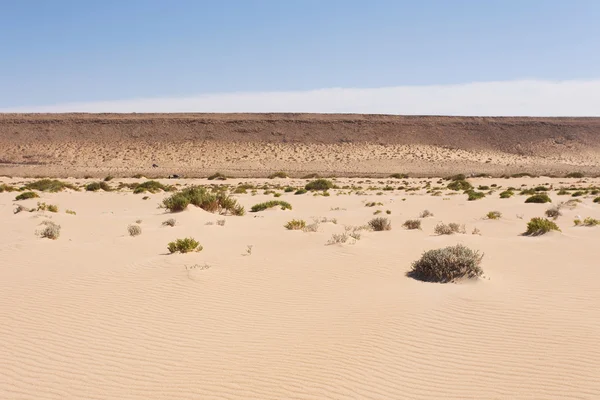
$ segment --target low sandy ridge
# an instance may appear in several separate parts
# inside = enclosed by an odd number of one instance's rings
[[[475,187],[488,186],[494,192],[479,200],[469,202],[465,194],[444,189],[436,196],[418,179],[336,179],[338,187],[360,186],[365,189],[330,189],[330,196],[284,192],[283,187],[303,187],[305,179],[229,179],[221,184],[278,187],[279,198],[261,188],[233,195],[247,209],[266,200],[283,200],[292,204],[292,210],[271,209],[242,216],[220,216],[192,206],[178,214],[156,207],[169,193],[132,194],[131,190],[39,192],[40,198],[15,201],[16,192],[0,192],[0,344],[0,399],[46,400],[113,399],[203,399],[207,400],[352,399],[600,399],[600,310],[599,227],[573,226],[576,216],[600,219],[600,205],[590,191],[578,197],[558,195],[559,188],[600,186],[600,179],[554,179],[543,177],[511,179],[479,178],[470,180]],[[483,253],[483,278],[469,282],[442,284],[421,282],[405,276],[423,251],[461,243]],[[553,203],[579,198],[555,220],[562,231],[535,237],[522,236],[529,218],[542,216],[550,204],[524,204],[526,196],[498,197],[502,189],[546,186]],[[380,232],[361,231],[361,239],[327,246],[332,235],[367,223],[377,211],[392,222],[392,230]],[[204,247],[200,253],[168,254],[167,242],[184,237],[195,237]],[[287,231],[283,225],[292,219],[321,220],[317,232]],[[41,239],[36,233],[47,219],[62,226],[58,240]],[[438,236],[433,232],[439,222],[465,224],[467,233]],[[38,211],[13,213],[17,204],[35,209],[38,201],[58,205],[58,212]],[[422,220],[422,230],[404,230],[403,221],[416,218],[426,208],[434,214]],[[211,185],[215,180],[162,180],[181,188],[192,184]],[[131,238],[126,227],[138,221],[142,234]],[[28,180],[0,178],[0,183],[20,187]],[[503,214],[498,220],[484,218],[493,209]],[[81,186],[92,181],[71,178],[68,182]],[[161,225],[168,217],[177,219],[174,227]],[[120,178],[108,183],[116,189]]]
[[[537,173],[561,175],[575,170],[595,174],[600,173],[600,118],[506,118],[320,114],[0,114],[0,174],[12,176],[42,176],[72,177],[116,175],[129,176],[140,174],[159,177],[174,174],[189,177],[204,177],[216,171],[239,177],[263,177],[274,171],[284,170],[296,177],[311,173],[340,176],[382,175],[399,172],[420,176],[442,176],[452,173],[487,173],[498,175],[527,171]]]

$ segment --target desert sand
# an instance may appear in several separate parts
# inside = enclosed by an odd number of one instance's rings
[[[525,171],[532,173],[561,176],[574,170],[600,175],[600,118],[533,118],[433,117],[377,115],[265,114],[0,114],[0,175],[27,177],[43,176],[74,177],[134,176],[165,177],[175,174],[186,177],[207,177],[215,171],[238,177],[266,177],[272,172],[283,170],[298,178],[311,173],[333,176],[386,176],[393,172],[408,173],[412,176],[445,176],[455,173],[485,173],[497,176]]]
[[[473,186],[498,184],[484,198],[469,202],[465,194],[444,189],[436,197],[423,188],[427,180],[438,187],[437,179],[335,179],[338,187],[363,186],[363,190],[333,189],[329,196],[286,193],[281,188],[305,186],[305,179],[160,180],[181,187],[197,184],[277,186],[278,199],[262,190],[232,195],[249,210],[252,205],[269,200],[288,200],[293,210],[270,209],[241,216],[220,216],[190,205],[184,212],[170,213],[158,206],[169,193],[133,194],[130,189],[108,192],[64,191],[56,193],[37,192],[41,198],[15,201],[16,192],[0,192],[0,344],[0,399],[320,399],[600,399],[600,277],[598,240],[600,227],[573,226],[575,217],[600,219],[600,207],[591,191],[578,197],[558,195],[558,188],[600,186],[600,179],[526,178],[470,178]],[[424,251],[461,243],[483,253],[482,278],[445,284],[418,281],[405,275]],[[550,204],[526,204],[520,194],[502,200],[498,194],[509,186],[522,187],[547,186],[553,204],[579,198],[555,220],[561,230],[533,238],[522,235],[531,217],[543,217]],[[362,231],[360,239],[327,246],[332,235],[367,223],[378,210],[393,223],[390,232]],[[204,246],[201,252],[168,254],[167,242],[192,236]],[[283,227],[291,219],[322,220],[316,232],[291,231]],[[35,235],[46,219],[61,225],[61,236],[54,241]],[[436,235],[433,229],[439,222],[465,224],[466,234]],[[422,219],[422,230],[404,230],[403,221],[417,217],[426,208],[435,215]],[[34,209],[39,201],[59,206],[58,212],[40,211],[13,213],[17,204]],[[31,180],[0,177],[0,183],[18,187]],[[142,235],[130,237],[126,228],[139,220]],[[81,187],[93,180],[72,178],[67,181]],[[484,218],[493,209],[503,213],[499,220]],[[145,181],[114,178],[111,185]],[[168,217],[177,219],[174,227],[161,225]],[[368,202],[383,203],[372,207],[364,206]]]

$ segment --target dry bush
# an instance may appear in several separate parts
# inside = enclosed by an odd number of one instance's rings
[[[176,220],[173,218],[171,218],[164,221],[162,223],[163,226],[167,226],[174,227],[176,224]]]
[[[221,220],[217,220],[216,223],[219,226],[224,226],[226,222],[226,220],[224,219],[219,219]]]
[[[304,230],[306,227],[306,222],[303,220],[298,220],[294,219],[292,220],[287,222],[284,226],[286,229],[291,230]]]
[[[559,205],[551,207],[545,211],[545,215],[549,218],[557,219],[558,217],[562,215],[562,212],[560,211],[562,202]]]
[[[412,265],[412,270],[407,275],[416,279],[428,282],[433,282],[446,283],[455,281],[462,278],[468,278],[470,279],[479,277],[484,273],[480,267],[483,255],[460,244],[440,249],[426,251],[419,260],[415,261]]]
[[[350,234],[346,232],[338,234],[333,234],[331,238],[327,243],[327,245],[331,245],[335,244],[346,243],[350,237]]]
[[[486,218],[494,220],[499,219],[502,217],[502,213],[498,211],[491,211],[487,213]]]
[[[198,241],[192,238],[186,238],[182,239],[178,239],[174,242],[170,242],[167,246],[170,253],[180,252],[181,253],[186,253],[194,251],[201,251],[203,248]]]
[[[457,233],[466,233],[465,225],[461,225],[457,223],[450,223],[448,224],[440,223],[435,226],[434,231],[436,234],[441,235],[449,235]]]
[[[373,231],[387,231],[391,230],[391,223],[388,218],[383,217],[379,217],[371,220],[368,224],[370,226]]]
[[[421,221],[417,219],[408,219],[410,220],[406,220],[403,225],[405,228],[410,230],[421,229]]]
[[[425,210],[421,212],[419,216],[421,218],[433,217],[435,215],[428,210]]]
[[[43,221],[42,224],[46,227],[37,233],[43,238],[46,238],[54,240],[58,239],[60,235],[61,226],[51,221]]]
[[[141,235],[142,231],[142,229],[139,225],[135,224],[130,224],[127,229],[129,234],[129,235],[133,237]]]

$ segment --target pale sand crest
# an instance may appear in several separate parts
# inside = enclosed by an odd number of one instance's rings
[[[59,205],[59,212],[13,213],[15,193],[0,193],[0,344],[0,398],[5,399],[537,399],[600,399],[600,309],[599,228],[573,227],[574,215],[600,218],[600,205],[585,196],[575,210],[564,209],[557,222],[563,232],[533,238],[521,236],[530,217],[542,216],[548,204],[525,204],[523,195],[501,201],[497,193],[469,203],[464,195],[433,197],[424,192],[392,191],[383,194],[314,196],[285,193],[279,199],[291,202],[292,211],[270,210],[241,217],[221,217],[193,207],[172,216],[156,206],[166,194],[135,195],[130,192],[83,192],[41,193],[41,201]],[[462,243],[484,253],[485,278],[472,283],[452,284],[423,283],[404,276],[424,250]],[[377,209],[390,210],[393,229],[387,232],[364,232],[355,244],[325,246],[332,234],[344,232],[344,225],[364,225]],[[205,248],[200,253],[167,255],[166,243],[186,236],[196,237]],[[283,229],[284,223],[296,217],[312,222],[312,217],[337,218],[337,223],[323,223],[315,234]],[[515,186],[547,183],[562,186],[557,178],[517,179],[472,179],[473,184]],[[438,221],[466,223],[468,235],[434,236],[433,228]],[[61,237],[55,241],[35,237],[40,222],[49,218],[63,227]],[[407,231],[400,226],[427,208],[436,215],[423,220],[423,230]],[[274,197],[260,193],[235,196],[246,208]],[[140,218],[143,234],[129,238],[126,228]],[[482,219],[492,209],[504,213],[500,221]],[[276,180],[267,183],[303,185],[305,180]],[[160,225],[171,216],[178,220],[175,228]],[[205,181],[164,180],[168,183],[209,183]],[[193,264],[210,265],[208,269],[185,270]],[[365,201],[384,202],[382,207],[365,207]],[[600,180],[589,179],[580,185],[600,185]],[[226,218],[225,226],[205,224]],[[38,198],[18,203],[34,207]],[[554,202],[570,199],[551,193]],[[339,186],[359,181],[339,179]],[[566,187],[578,180],[561,179]],[[245,256],[247,245],[253,245],[252,254]],[[5,183],[22,182],[18,179],[1,179]],[[469,234],[477,226],[482,235]]]

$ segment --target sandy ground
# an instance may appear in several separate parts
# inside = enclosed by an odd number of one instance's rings
[[[594,196],[582,196],[575,209],[565,209],[557,221],[562,231],[538,237],[522,237],[528,219],[545,214],[548,204],[525,204],[523,195],[501,200],[496,192],[478,201],[467,201],[465,194],[432,196],[425,191],[373,190],[361,195],[333,189],[329,197],[283,193],[279,199],[291,202],[293,210],[268,210],[239,217],[215,215],[193,207],[172,215],[156,207],[167,194],[133,194],[129,191],[40,193],[41,198],[14,202],[16,193],[0,193],[0,293],[0,399],[596,399],[600,398],[600,354],[599,227],[574,227],[575,216],[600,218],[600,204],[593,203]],[[423,251],[461,243],[483,252],[484,279],[454,284],[421,283],[404,275]],[[552,185],[553,204],[573,197],[556,195],[558,187],[600,185],[600,180],[552,179],[548,178],[472,179],[474,185],[522,186]],[[345,225],[365,225],[377,209],[392,220],[392,231],[363,233],[359,241],[326,246],[333,233],[343,233]],[[202,252],[168,255],[167,242],[189,236],[196,238],[204,247]],[[287,231],[282,225],[296,217],[310,222],[317,217],[337,220],[320,224],[317,232]],[[439,221],[465,223],[467,234],[435,236],[432,229]],[[41,239],[35,233],[48,218],[63,227],[58,240]],[[38,201],[59,205],[59,212],[12,213],[17,203],[33,208]],[[422,230],[405,230],[401,223],[428,208],[435,216],[423,219]],[[246,208],[274,197],[259,192],[234,195]],[[302,186],[306,180],[229,180],[222,183],[235,185],[240,182]],[[337,184],[381,187],[399,180],[337,180]],[[142,235],[130,238],[126,227],[141,219]],[[204,180],[164,180],[182,185],[210,183]],[[492,209],[504,214],[498,221],[483,218]],[[160,225],[171,216],[178,220],[175,228]],[[410,179],[409,187],[423,187],[419,180]],[[0,181],[20,185],[23,179],[4,179]],[[383,202],[383,206],[365,207],[370,201]],[[214,223],[224,218],[223,227]]]
[[[206,177],[215,171],[238,177],[266,177],[272,172],[283,170],[297,177],[312,173],[336,176],[386,176],[394,172],[408,173],[414,176],[444,176],[455,173],[487,173],[497,176],[525,171],[540,174],[563,176],[566,172],[581,171],[600,176],[600,118],[514,118],[434,117],[371,115],[267,114],[0,114],[0,175],[16,176],[97,177],[142,175],[156,177],[165,177],[175,174],[186,177]]]

